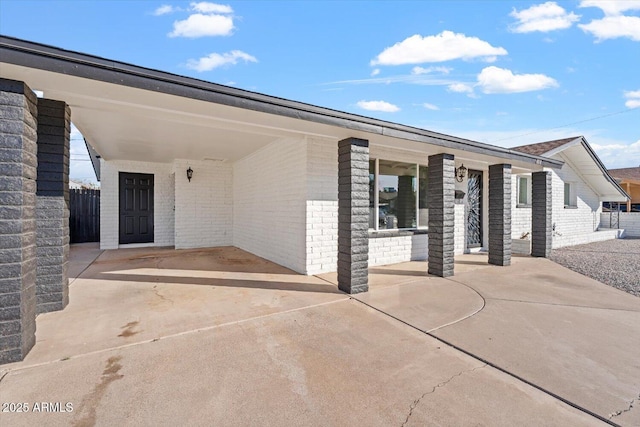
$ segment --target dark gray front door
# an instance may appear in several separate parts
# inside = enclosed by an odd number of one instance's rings
[[[120,213],[119,226],[119,244],[138,243],[148,243],[154,241],[154,176],[150,174],[141,174],[120,172],[119,177],[119,209]]]
[[[482,171],[469,170],[468,175],[468,190],[467,194],[468,202],[467,227],[467,248],[482,247],[482,193],[483,183],[482,181],[483,175]]]

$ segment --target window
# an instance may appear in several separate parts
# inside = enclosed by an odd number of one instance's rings
[[[565,208],[570,207],[577,207],[577,197],[575,191],[575,184],[570,182],[564,182],[564,204]]]
[[[531,206],[531,199],[530,194],[531,196],[530,185],[530,178],[527,176],[517,176],[517,206],[521,207],[524,206]]]
[[[374,230],[395,229],[410,229],[422,226],[427,226],[427,167],[414,164],[377,159],[370,162],[369,179],[369,192],[370,196],[369,211],[369,228]]]

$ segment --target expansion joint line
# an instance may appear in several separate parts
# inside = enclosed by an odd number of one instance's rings
[[[350,299],[360,303],[384,315],[394,319],[458,351],[485,364],[542,392],[568,405],[609,425],[617,427],[622,427],[610,419],[602,416],[563,397],[532,382],[475,354],[456,345],[428,331],[419,328],[399,318],[376,307],[350,295]]]

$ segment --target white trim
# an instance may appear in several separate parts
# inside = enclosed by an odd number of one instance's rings
[[[377,231],[379,230],[379,184],[378,180],[379,174],[379,160],[377,157],[374,161],[374,207],[373,207],[375,217],[374,230]]]

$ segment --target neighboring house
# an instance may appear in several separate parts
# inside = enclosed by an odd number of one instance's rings
[[[584,137],[580,136],[516,147],[512,149],[521,152],[563,161],[562,168],[545,168],[551,173],[553,193],[552,225],[553,231],[553,248],[585,243],[618,237],[617,230],[602,230],[601,219],[603,201],[627,202],[627,195],[610,175]],[[528,174],[515,175],[512,187],[514,191],[512,221],[512,235],[515,239],[531,231],[531,205],[530,201],[531,183]]]
[[[640,212],[640,167],[633,167],[631,168],[609,169],[609,174],[617,181],[630,197],[626,204],[623,204],[621,207],[624,212]]]

